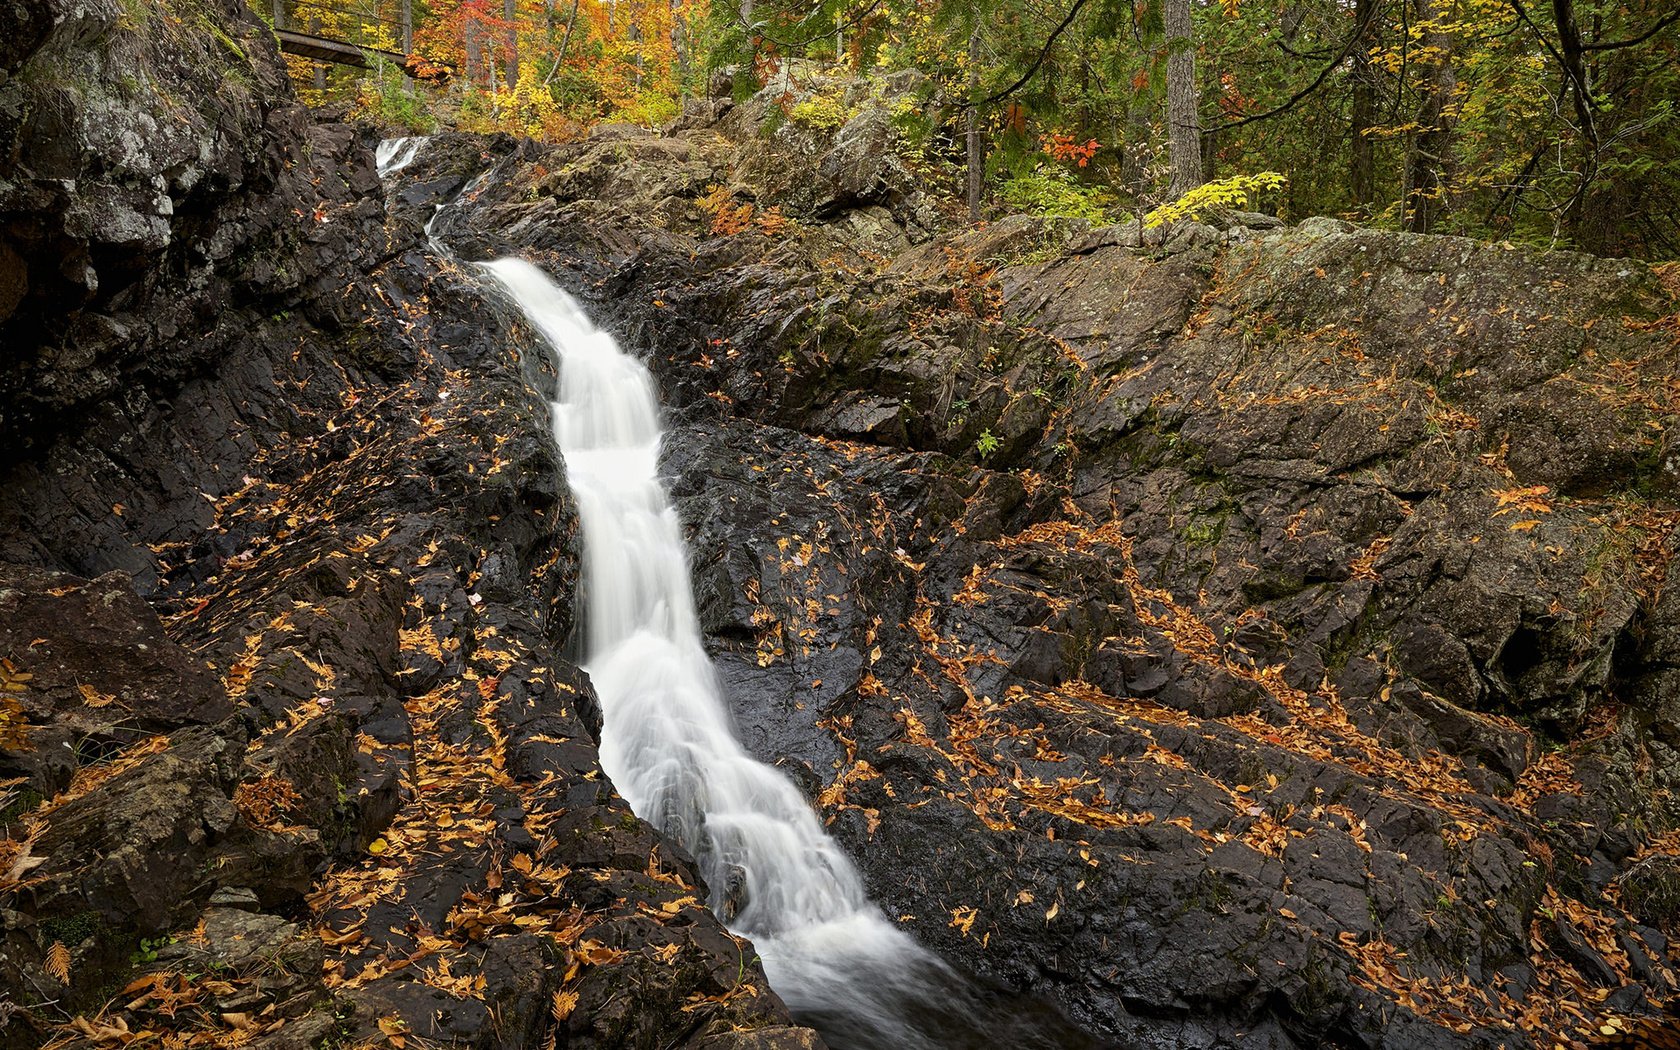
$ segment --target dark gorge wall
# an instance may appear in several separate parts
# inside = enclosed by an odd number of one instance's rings
[[[707,124],[722,102],[664,136],[616,131],[575,147],[506,154],[493,183],[446,223],[482,251],[535,255],[656,364],[678,423],[665,452],[693,540],[697,594],[724,681],[748,745],[795,776],[863,865],[885,910],[922,939],[980,971],[1055,995],[1095,1030],[1138,1047],[1540,1046],[1597,1039],[1664,1015],[1673,984],[1677,716],[1674,591],[1664,584],[1676,544],[1677,299],[1673,273],[1615,260],[1369,231],[1321,218],[1290,228],[1259,216],[1165,232],[1018,217],[931,241],[916,177],[890,152],[853,153],[895,101],[852,89],[853,122],[834,134],[775,120],[777,88]]]
[[[0,185],[3,285],[0,385],[0,670],[0,1044],[89,1046],[168,1037],[173,1045],[299,1047],[350,1045],[812,1047],[814,1035],[791,1025],[750,952],[712,919],[690,865],[618,800],[595,760],[599,713],[587,679],[559,655],[571,630],[578,557],[573,513],[547,431],[544,362],[520,355],[470,275],[423,252],[422,221],[455,187],[433,187],[388,216],[365,129],[308,123],[290,95],[272,39],[241,5],[204,1],[56,4],[0,4],[8,61],[0,94],[7,163]]]

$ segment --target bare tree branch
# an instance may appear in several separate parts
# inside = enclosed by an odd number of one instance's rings
[[[1343,44],[1333,60],[1327,63],[1311,83],[1278,106],[1270,110],[1219,124],[1213,130],[1226,130],[1273,117],[1288,111],[1305,98],[1319,89],[1348,56],[1363,38],[1380,5],[1373,4],[1362,21],[1358,23]]]
[[[1061,34],[1069,27],[1088,0],[1076,0],[1060,24],[1056,26],[1028,69],[1014,82],[1007,87],[984,98],[976,101],[965,102],[960,108],[987,105],[1002,100],[1029,82],[1040,67]]]

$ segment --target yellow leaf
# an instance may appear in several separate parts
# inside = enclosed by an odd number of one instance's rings
[[[388,849],[388,843],[383,837],[375,839],[369,843],[367,849],[369,853],[377,856],[382,854]]]
[[[557,991],[553,994],[552,1011],[555,1022],[561,1022],[567,1019],[577,1004],[579,995],[573,991]]]
[[[970,907],[959,907],[952,910],[952,918],[948,925],[958,929],[962,933],[967,936],[977,916],[977,909]]]
[[[1530,519],[1513,523],[1509,526],[1509,530],[1523,532],[1529,531],[1543,523],[1537,519]]]
[[[78,689],[87,706],[93,708],[101,708],[109,705],[116,700],[114,695],[104,694],[88,684],[79,684]]]
[[[1045,916],[1047,922],[1054,919],[1059,912],[1059,901],[1052,904],[1050,908],[1046,911]]]

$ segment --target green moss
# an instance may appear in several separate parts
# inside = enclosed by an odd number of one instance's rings
[[[1196,516],[1184,530],[1182,536],[1186,544],[1197,547],[1207,547],[1216,546],[1222,536],[1228,515],[1221,514],[1212,516]]]
[[[66,916],[58,916],[41,922],[40,929],[45,943],[61,942],[68,947],[78,946],[97,936],[104,924],[99,914],[91,909]]]
[[[1299,1014],[1308,1018],[1335,1011],[1344,996],[1345,982],[1342,975],[1327,965],[1321,954],[1315,952],[1301,970],[1301,987],[1294,997],[1292,1005]]]
[[[0,810],[0,826],[8,825],[44,801],[45,796],[32,788],[25,787],[20,789],[10,803]]]
[[[1204,871],[1199,874],[1194,888],[1182,898],[1173,918],[1198,910],[1213,913],[1224,913],[1235,898],[1232,889],[1223,877],[1210,871]]]

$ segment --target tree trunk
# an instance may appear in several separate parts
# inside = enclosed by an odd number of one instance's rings
[[[967,202],[970,222],[979,222],[984,160],[980,136],[978,103],[980,94],[979,55],[981,42],[979,16],[977,9],[974,13],[975,20],[968,43],[968,78],[969,100],[966,133],[967,163]]]
[[[546,81],[552,81],[554,76],[563,68],[570,40],[578,14],[579,0],[572,0],[571,8],[554,64]]]
[[[285,28],[285,13],[283,0],[272,0],[271,8],[273,17],[273,25],[276,30],[281,30]]]
[[[1416,119],[1419,129],[1412,146],[1404,212],[1404,227],[1411,232],[1432,233],[1447,210],[1445,194],[1452,147],[1452,118],[1450,107],[1457,88],[1456,76],[1450,55],[1451,39],[1439,28],[1434,0],[1417,0],[1416,11],[1423,30],[1422,41],[1431,56],[1430,65],[1423,88],[1423,101]]]
[[[1199,105],[1191,20],[1191,0],[1165,0],[1165,27],[1169,52],[1167,66],[1169,149],[1171,172],[1169,195],[1175,199],[1202,184],[1203,179],[1200,144]]]
[[[504,20],[507,24],[506,31],[507,56],[506,63],[506,83],[510,90],[517,86],[519,77],[519,48],[517,24],[517,0],[504,0]]]
[[[413,49],[413,0],[402,0],[400,17],[401,21],[401,49],[405,56],[411,54]]]
[[[1354,17],[1356,26],[1365,27],[1352,49],[1352,95],[1351,108],[1350,195],[1360,215],[1368,218],[1372,212],[1376,194],[1375,183],[1374,142],[1368,132],[1376,124],[1376,83],[1369,56],[1376,0],[1356,0]]]
[[[479,28],[476,21],[469,18],[463,26],[463,51],[465,82],[481,87],[478,68],[479,52]]]
[[[686,96],[689,79],[689,60],[686,36],[684,32],[684,16],[678,0],[669,0],[670,27],[670,38],[673,54],[675,59],[679,96]]]

